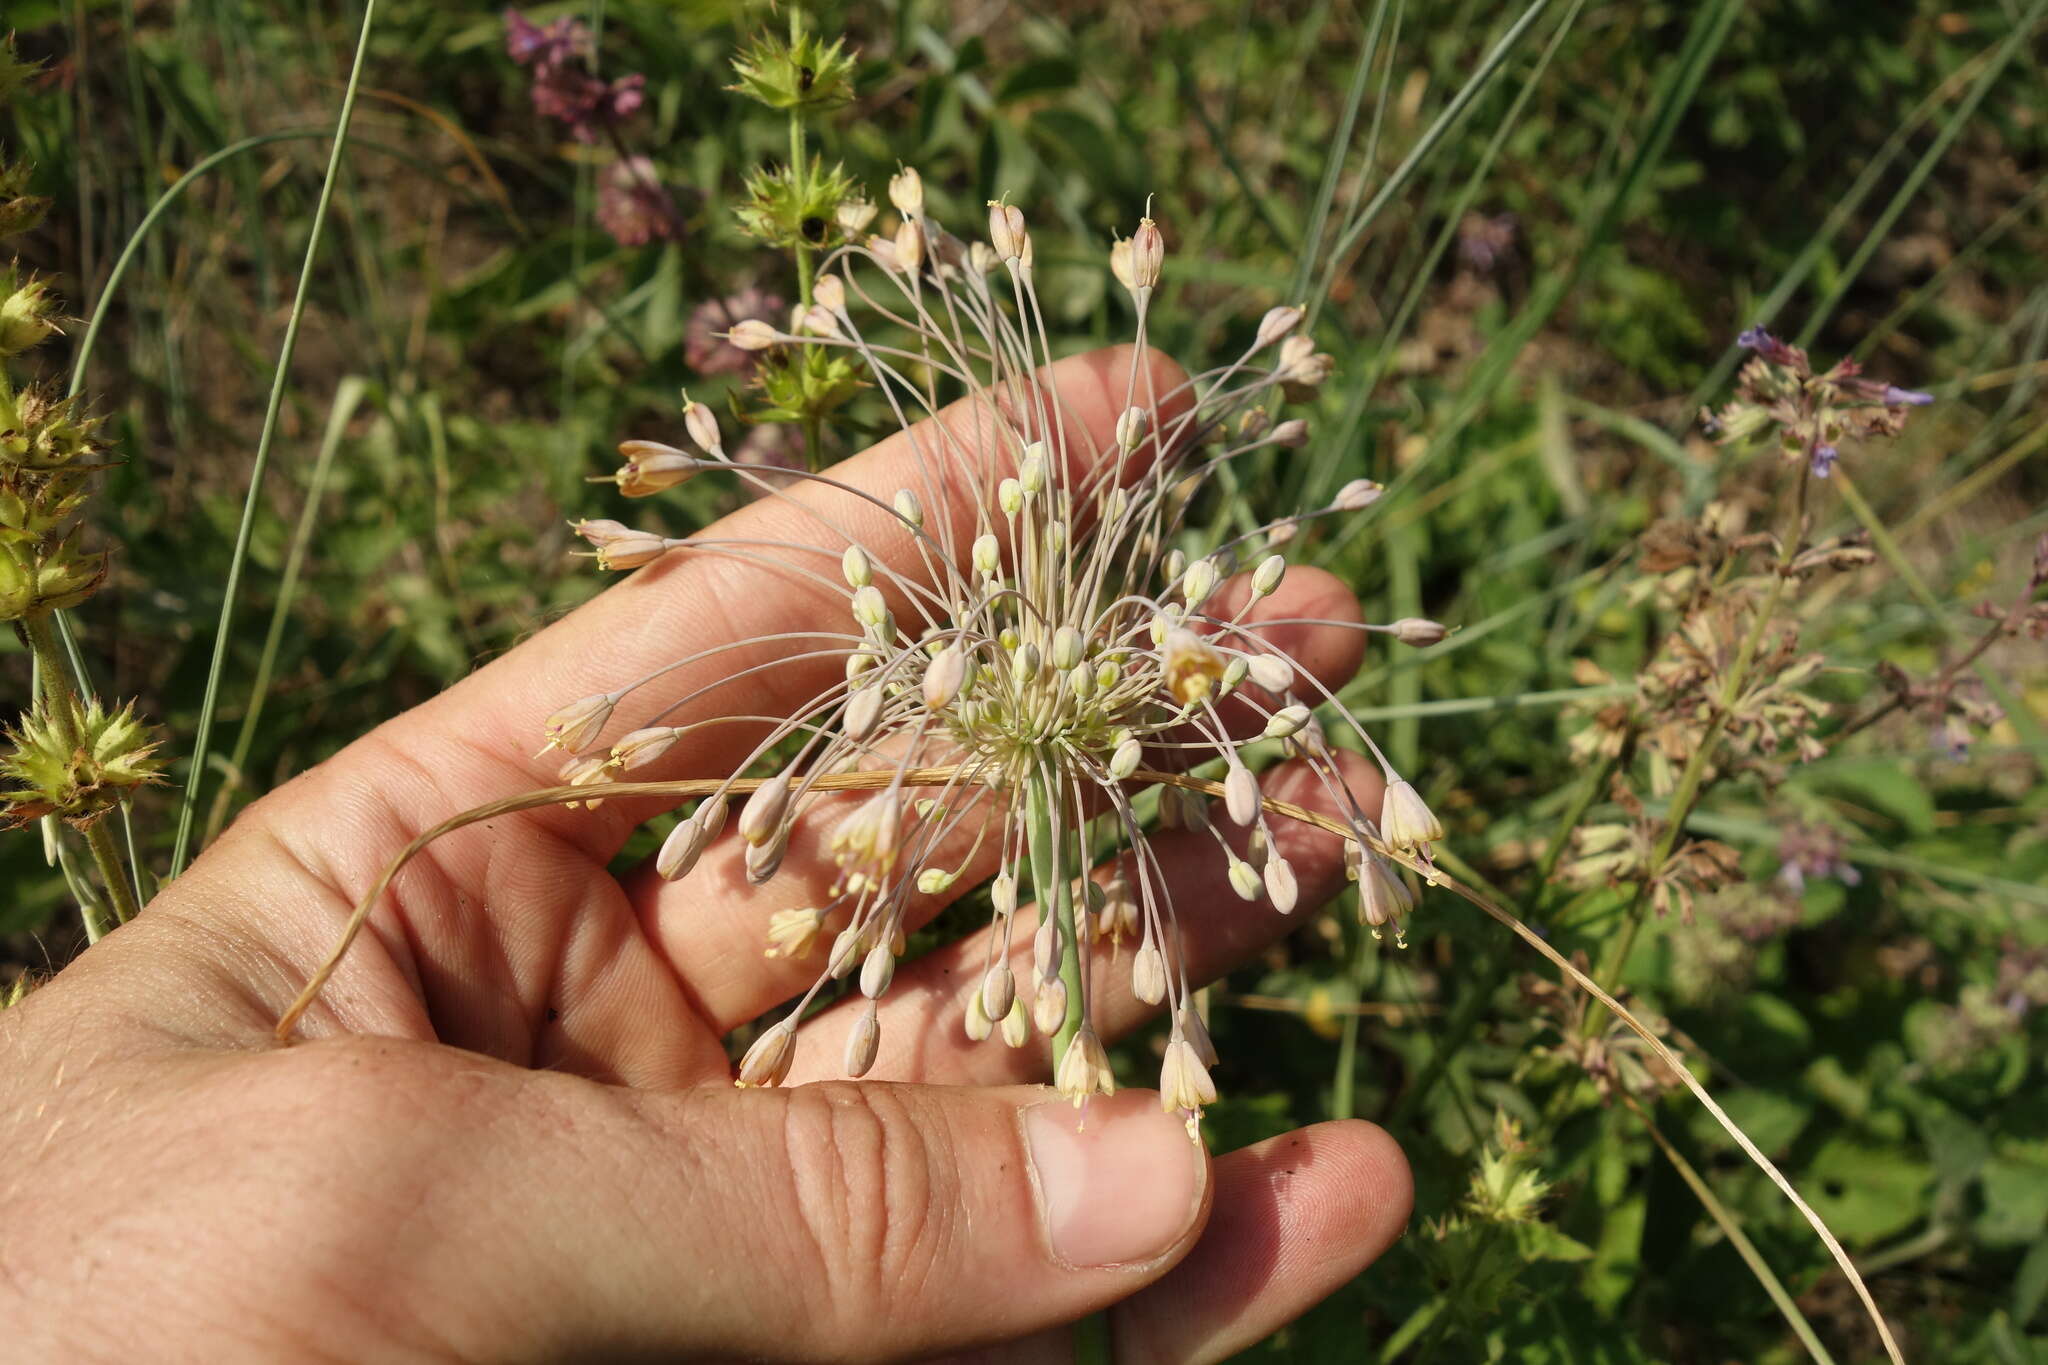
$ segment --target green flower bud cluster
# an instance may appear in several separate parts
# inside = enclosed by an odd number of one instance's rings
[[[32,714],[24,717],[20,728],[6,732],[13,750],[0,758],[0,774],[14,786],[1,793],[6,823],[21,824],[54,815],[83,830],[114,806],[125,792],[156,779],[162,766],[154,754],[159,742],[128,705],[110,713],[96,698],[82,705],[66,697],[68,715]]]
[[[730,88],[773,109],[814,113],[839,108],[854,98],[855,56],[845,50],[842,38],[828,42],[805,29],[802,14],[792,9],[789,35],[761,35],[732,61],[738,81]]]

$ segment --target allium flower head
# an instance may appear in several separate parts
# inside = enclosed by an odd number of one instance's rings
[[[915,901],[990,879],[997,945],[957,1001],[966,1036],[1023,1045],[1035,1029],[1056,1039],[1055,1084],[1078,1103],[1115,1085],[1092,1011],[1112,972],[1174,1020],[1160,1083],[1164,1106],[1190,1115],[1214,1099],[1214,1052],[1194,1010],[1169,881],[1153,839],[1163,825],[1209,845],[1237,895],[1289,912],[1301,892],[1256,770],[1277,742],[1300,759],[1347,822],[1362,880],[1360,913],[1377,932],[1409,910],[1408,890],[1387,854],[1426,871],[1442,824],[1308,668],[1284,654],[1273,627],[1323,625],[1380,631],[1418,644],[1442,637],[1432,622],[1379,626],[1258,617],[1253,609],[1280,589],[1288,565],[1276,550],[1303,521],[1370,506],[1378,486],[1349,486],[1334,504],[1223,541],[1206,540],[1188,518],[1193,499],[1224,464],[1300,445],[1303,428],[1263,418],[1274,399],[1322,383],[1331,365],[1297,329],[1300,310],[1274,310],[1248,351],[1170,387],[1153,366],[1133,366],[1113,431],[1093,434],[1044,379],[1050,362],[1028,224],[1016,206],[991,204],[988,247],[966,245],[929,216],[914,174],[900,173],[890,195],[920,231],[910,254],[899,232],[844,246],[823,258],[815,305],[799,323],[756,315],[730,329],[749,352],[805,345],[853,358],[898,423],[916,475],[892,496],[871,496],[824,473],[762,471],[710,455],[676,457],[745,480],[844,547],[692,538],[668,552],[773,557],[846,604],[839,632],[784,641],[786,664],[841,657],[844,679],[765,732],[748,763],[700,809],[722,812],[731,794],[751,881],[774,879],[796,830],[835,867],[828,901],[777,914],[765,927],[767,952],[792,957],[830,945],[812,992],[757,1042],[740,1069],[744,1084],[773,1084],[786,1074],[808,1001],[838,978],[874,999],[889,990]],[[1164,236],[1148,219],[1113,257],[1144,343],[1150,301],[1165,264]],[[1340,725],[1382,765],[1392,796],[1383,833],[1351,790],[1324,731]],[[545,738],[576,751],[631,704],[633,686],[564,706]],[[690,815],[656,861],[664,875],[682,876],[715,834]],[[848,1069],[863,1072],[878,1055],[872,1011],[845,1042]],[[649,543],[612,522],[578,526],[599,547]],[[874,779],[868,793],[826,792],[820,778],[857,771]],[[664,725],[664,716],[630,715],[633,736]],[[1211,772],[1230,825],[1210,821]]]

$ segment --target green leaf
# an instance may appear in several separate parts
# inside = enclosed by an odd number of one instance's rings
[[[2048,1292],[2048,1236],[2036,1241],[2023,1260],[2014,1280],[2012,1310],[2014,1322],[2023,1328],[2034,1316]]]
[[[1911,1159],[1897,1148],[1867,1146],[1849,1138],[1833,1140],[1817,1153],[1802,1186],[1815,1210],[1844,1242],[1867,1245],[1910,1228],[1925,1216],[1928,1195],[1934,1183],[1932,1167]]]
[[[1813,786],[1837,795],[1853,803],[1879,811],[1904,825],[1909,833],[1919,836],[1933,832],[1935,808],[1932,796],[1915,771],[1889,756],[1866,760],[1834,763],[1812,777]]]
[[[1074,86],[1077,79],[1077,68],[1073,58],[1062,56],[1049,56],[1028,60],[1014,68],[997,89],[998,103],[1006,103],[1023,98],[1066,90]]]

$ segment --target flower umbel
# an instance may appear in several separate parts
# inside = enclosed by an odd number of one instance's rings
[[[891,182],[902,227],[839,247],[822,260],[811,307],[793,321],[754,316],[731,335],[749,354],[803,350],[853,365],[881,393],[913,451],[916,476],[890,499],[870,498],[822,474],[762,471],[717,457],[708,412],[692,413],[698,455],[660,446],[675,479],[719,467],[812,519],[841,543],[854,518],[886,526],[847,546],[835,575],[811,543],[781,546],[790,564],[846,596],[843,631],[785,641],[788,664],[829,652],[845,659],[844,681],[768,733],[705,810],[723,810],[742,773],[768,766],[773,776],[739,804],[748,873],[757,884],[774,878],[795,826],[814,827],[838,871],[828,902],[776,915],[767,927],[769,953],[793,958],[832,944],[812,991],[750,1052],[741,1081],[772,1085],[785,1074],[798,1019],[833,979],[853,980],[872,1001],[889,990],[915,898],[992,876],[996,929],[989,958],[959,999],[967,1036],[1022,1045],[1035,1029],[1054,1039],[1056,1085],[1078,1103],[1115,1085],[1091,1012],[1107,972],[1130,973],[1130,992],[1176,1019],[1159,1083],[1165,1105],[1193,1117],[1214,1098],[1214,1053],[1196,1015],[1155,830],[1170,825],[1212,841],[1238,895],[1289,912],[1299,891],[1253,765],[1275,739],[1308,767],[1372,860],[1359,913],[1377,929],[1405,912],[1407,895],[1384,852],[1425,868],[1442,824],[1312,674],[1283,653],[1251,609],[1280,588],[1287,563],[1278,551],[1304,519],[1369,507],[1378,489],[1347,488],[1335,504],[1211,545],[1198,555],[1188,509],[1211,475],[1246,454],[1301,446],[1302,422],[1271,423],[1263,408],[1321,384],[1332,365],[1298,329],[1301,310],[1273,309],[1248,351],[1169,389],[1144,365],[1130,373],[1113,433],[1098,439],[1044,379],[1050,361],[1027,221],[1014,205],[991,206],[989,244],[962,242],[929,216],[914,172]],[[664,553],[762,555],[778,547],[701,538],[667,542],[595,520],[578,527],[619,568]],[[1160,228],[1148,218],[1109,262],[1132,306],[1140,348],[1165,253]],[[1381,762],[1393,793],[1384,834],[1350,790],[1323,726],[1339,724]],[[577,751],[595,740],[639,683],[567,706],[549,722],[548,742]],[[1213,764],[1222,773],[1229,823],[1250,833],[1255,860],[1241,858],[1210,821],[1203,787],[1180,777]],[[693,814],[657,860],[664,875],[683,876],[710,840]],[[878,1048],[872,1011],[845,1042],[848,1067],[865,1071]],[[861,798],[822,791],[823,774],[870,772],[879,788]],[[1442,638],[1441,626],[1415,620],[1363,628],[1421,645]],[[668,724],[687,699],[654,716],[633,715],[634,735]],[[808,480],[843,502],[791,497]],[[1035,908],[1018,908],[1020,883],[1036,893]],[[1240,560],[1257,569],[1231,583]]]

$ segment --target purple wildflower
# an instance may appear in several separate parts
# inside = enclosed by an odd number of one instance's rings
[[[600,225],[623,246],[640,246],[655,241],[678,241],[683,237],[683,225],[674,200],[661,183],[654,163],[646,156],[633,156],[614,163],[603,175],[595,213]]]
[[[608,83],[589,70],[594,53],[590,31],[576,19],[561,18],[543,28],[534,25],[516,10],[506,10],[506,50],[516,63],[533,68],[531,96],[536,113],[563,123],[577,142],[596,143],[602,132],[623,122],[644,104],[645,75],[631,74]]]
[[[1823,443],[1814,448],[1811,458],[1811,470],[1815,478],[1828,478],[1841,453],[1835,445]]]
[[[1831,878],[1850,888],[1860,884],[1861,872],[1846,859],[1846,840],[1840,832],[1830,827],[1803,822],[1793,822],[1781,834],[1779,850],[1781,865],[1777,878],[1778,883],[1794,895],[1802,894],[1810,880]]]
[[[1776,346],[1776,340],[1759,325],[1752,325],[1737,336],[1737,346],[1753,351],[1762,351]]]
[[[1888,385],[1883,390],[1881,401],[1888,405],[1925,406],[1934,402],[1934,395],[1921,391],[1908,390],[1896,386]]]
[[[1491,216],[1477,213],[1467,214],[1460,224],[1458,235],[1458,249],[1461,260],[1473,270],[1483,273],[1491,272],[1514,243],[1518,230],[1518,219],[1512,212]]]
[[[588,58],[591,50],[590,31],[578,20],[568,17],[560,18],[543,27],[537,26],[516,10],[508,9],[504,16],[507,54],[519,65],[555,66],[574,58]]]

